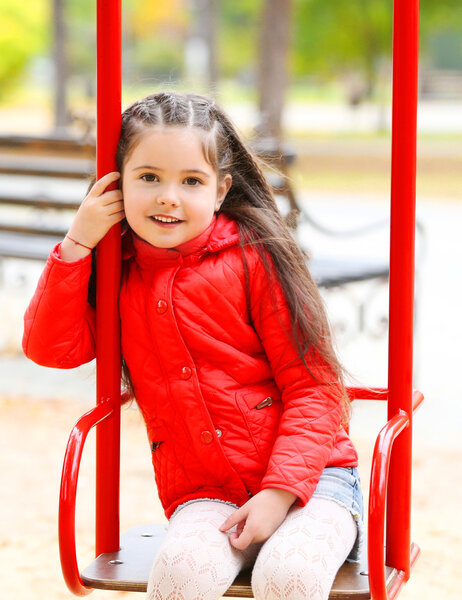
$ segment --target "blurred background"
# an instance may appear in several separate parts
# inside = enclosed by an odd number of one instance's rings
[[[123,105],[162,88],[210,94],[223,106],[260,157],[268,162],[267,174],[283,214],[310,258],[309,263],[327,306],[337,348],[352,381],[371,386],[387,386],[388,221],[390,188],[392,4],[390,0],[201,0],[123,0]],[[60,470],[67,436],[75,420],[94,403],[94,364],[62,372],[32,365],[21,354],[22,318],[51,246],[62,236],[84,194],[94,165],[96,16],[94,0],[0,0],[0,428],[2,481],[0,531],[2,598],[70,598],[59,572],[56,529]],[[456,598],[462,529],[458,506],[462,498],[460,425],[462,421],[459,341],[462,336],[460,313],[462,247],[459,240],[462,220],[462,5],[455,0],[421,0],[417,178],[415,386],[427,397],[415,420],[413,537],[422,547],[422,555],[402,599]],[[149,451],[138,412],[133,408],[123,412],[122,527],[163,518],[153,487]],[[371,448],[385,417],[383,409],[366,402],[353,407],[352,434],[361,454],[361,473],[366,491]],[[93,449],[91,440],[82,469],[78,531],[82,565],[91,560],[93,516]],[[134,594],[94,593],[94,598],[139,597]]]

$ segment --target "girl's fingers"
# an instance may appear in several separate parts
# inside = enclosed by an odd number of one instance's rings
[[[106,206],[107,212],[106,214],[111,215],[115,214],[119,212],[124,211],[124,206],[123,202],[119,201],[118,202],[114,202]]]
[[[117,212],[112,214],[108,216],[109,220],[109,222],[116,223],[123,219],[125,216],[125,215],[124,211],[119,211]]]
[[[124,217],[125,219],[125,212],[123,211],[121,211],[113,215],[114,219],[115,219],[116,223],[121,221]]]
[[[244,518],[242,515],[240,510],[236,510],[232,515],[229,516],[219,528],[219,530],[223,532],[227,531],[232,527],[238,523]]]
[[[123,198],[122,191],[118,189],[116,190],[111,190],[104,193],[99,196],[99,198],[101,198],[102,205],[105,206],[114,202],[120,201]]]
[[[91,193],[95,195],[101,195],[110,184],[114,182],[120,178],[120,172],[110,172],[101,178],[96,182],[92,188]]]
[[[239,533],[230,533],[230,541],[233,546],[237,549],[241,550],[245,550],[253,541],[253,534],[245,529]]]

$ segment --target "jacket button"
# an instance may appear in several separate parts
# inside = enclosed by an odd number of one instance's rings
[[[168,305],[166,301],[164,300],[159,300],[157,304],[156,309],[159,314],[162,314],[166,312],[168,308]]]
[[[181,379],[186,380],[187,380],[191,377],[192,373],[192,371],[190,367],[185,366],[185,367],[182,368],[180,375]]]
[[[215,431],[218,438],[219,436],[219,439],[222,435],[222,430],[218,428]]]
[[[213,434],[209,431],[203,431],[200,436],[201,440],[204,444],[210,444],[213,440]]]

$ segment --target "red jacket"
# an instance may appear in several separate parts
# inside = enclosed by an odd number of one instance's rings
[[[329,393],[308,374],[289,339],[290,321],[288,308],[281,288],[276,284],[270,289],[261,259],[253,248],[245,249],[250,278],[251,310],[249,315],[245,292],[245,278],[237,224],[221,213],[203,234],[175,249],[158,249],[134,237],[132,252],[125,252],[120,299],[122,351],[130,371],[137,401],[146,423],[159,496],[168,518],[180,503],[199,497],[219,498],[241,505],[263,488],[275,487],[291,491],[298,496],[298,504],[304,505],[310,498],[325,466],[357,466],[357,454],[341,423],[341,402],[338,395]],[[26,355],[39,364],[60,368],[71,368],[94,359],[94,310],[86,303],[90,256],[70,264],[59,259],[59,244],[50,255],[34,296],[26,312],[23,348]],[[275,312],[270,297],[274,298],[277,308]]]

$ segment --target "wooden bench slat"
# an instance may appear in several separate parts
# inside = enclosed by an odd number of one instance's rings
[[[314,257],[308,263],[308,267],[313,278],[319,286],[326,288],[331,288],[345,284],[374,279],[388,279],[389,271],[389,264],[384,260],[368,260],[360,258],[344,258]]]
[[[96,146],[94,141],[81,140],[75,137],[67,136],[58,136],[54,135],[48,136],[32,136],[12,134],[0,134],[0,148],[9,150],[11,149],[25,153],[52,152],[59,155],[65,152],[75,155],[81,155],[91,157],[95,155]]]
[[[68,227],[63,226],[59,227],[60,226],[36,225],[29,225],[25,223],[8,223],[0,222],[0,232],[7,232],[31,235],[49,236],[64,237],[68,230]],[[24,243],[27,244],[27,238],[24,238]]]
[[[0,233],[0,257],[37,260],[45,261],[55,244],[62,240],[62,236],[39,235],[25,234],[20,234],[4,231]]]
[[[154,557],[166,532],[166,523],[134,526],[121,536],[121,549],[117,552],[102,554],[84,570],[81,576],[85,586],[98,589],[141,592],[146,592],[148,578]],[[364,557],[360,563],[345,563],[339,571],[335,579],[329,598],[333,600],[366,600],[370,598],[369,590],[367,561]],[[252,598],[253,596],[250,584],[251,569],[240,573],[224,596]],[[392,585],[398,574],[396,569],[386,567],[387,588]]]
[[[23,157],[11,155],[0,155],[0,174],[19,175],[65,178],[80,179],[89,179],[91,175],[95,170],[95,164],[92,160],[77,158],[40,157],[32,156]]]
[[[75,210],[78,209],[83,197],[69,198],[67,193],[65,198],[41,194],[30,194],[19,191],[19,190],[13,194],[9,193],[0,192],[0,205],[16,206],[21,207],[32,207],[42,209]]]

